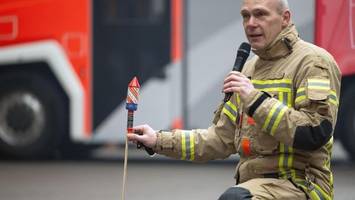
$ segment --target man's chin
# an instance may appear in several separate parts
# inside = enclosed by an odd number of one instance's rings
[[[263,49],[265,45],[264,45],[257,43],[250,43],[252,49],[254,50],[258,50]]]

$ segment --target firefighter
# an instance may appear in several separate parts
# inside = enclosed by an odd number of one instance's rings
[[[255,56],[246,63],[242,73],[233,71],[228,74],[224,81],[223,92],[233,92],[231,99],[216,110],[212,125],[208,129],[160,131],[156,132],[148,125],[135,126],[136,131],[142,131],[143,135],[128,134],[129,141],[142,142],[147,146],[153,148],[155,152],[174,158],[198,162],[226,158],[232,154],[239,153],[240,157],[235,173],[236,185],[228,189],[220,196],[219,200],[246,199],[310,199],[315,200],[322,199],[327,200],[333,198],[333,178],[330,166],[331,153],[333,144],[333,133],[337,116],[341,77],[337,64],[331,55],[324,50],[300,39],[294,24],[291,20],[291,13],[286,0],[244,0],[241,9],[241,14],[246,36],[250,43]]]

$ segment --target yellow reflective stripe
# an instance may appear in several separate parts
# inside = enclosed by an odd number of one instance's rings
[[[290,92],[291,93],[287,93],[287,105],[288,107],[292,107],[293,106],[292,97],[292,93]]]
[[[296,98],[295,103],[298,103],[306,99],[306,98],[305,94],[304,96],[300,96]]]
[[[338,106],[338,102],[332,99],[329,99],[329,102],[336,106]]]
[[[308,79],[308,83],[315,84],[326,84],[330,85],[330,80],[326,79]]]
[[[231,108],[236,112],[237,112],[237,108],[234,104],[229,101],[226,103],[229,107],[230,105],[230,109]]]
[[[279,100],[280,102],[284,102],[284,95],[283,97],[284,92],[279,92]]]
[[[318,194],[315,190],[310,191],[309,193],[311,200],[322,200]]]
[[[312,183],[312,184],[315,188],[317,192],[317,195],[318,193],[321,197],[319,198],[327,200],[331,200],[330,195],[329,197],[327,193],[326,195],[326,191],[325,193],[324,190],[320,188],[317,184]]]
[[[296,184],[301,187],[302,187],[304,191],[306,191],[309,196],[311,200],[329,200],[333,199],[316,184],[312,182],[309,184],[311,184],[313,188],[311,191],[309,187],[306,186],[310,183],[306,183],[305,180],[299,179],[295,179]]]
[[[336,98],[337,98],[337,95],[335,91],[333,90],[331,90],[330,93],[332,95]]]
[[[280,80],[252,80],[252,84],[253,83],[255,88],[266,92],[291,92],[292,86],[292,80],[290,79],[284,79]]]
[[[239,104],[240,106],[240,96],[239,95],[235,95],[238,96],[236,98],[238,106]]]
[[[292,79],[283,79],[279,80],[252,80],[252,83],[263,85],[270,84],[276,84],[285,83],[290,84],[292,83]]]
[[[320,90],[330,90],[330,88],[325,86],[308,86],[309,89]]]
[[[308,79],[308,86],[306,86],[310,89],[323,90],[330,90],[330,80],[318,79]]]
[[[184,160],[188,160],[193,161],[195,158],[195,150],[194,139],[194,135],[192,131],[183,131],[181,134],[181,159]]]
[[[280,122],[283,116],[288,108],[289,107],[284,106],[281,110],[276,119],[272,127],[270,135],[271,134],[273,137],[274,135],[276,130],[279,125]]]
[[[301,180],[297,181],[296,179],[296,184],[301,187],[304,191],[308,191],[308,193],[307,193],[309,196],[311,200],[322,200],[318,195],[316,191],[315,190],[309,191],[309,190],[305,185],[304,180]]]
[[[236,116],[235,116],[231,113],[230,112],[229,110],[228,110],[224,107],[222,111],[223,111],[223,113],[227,115],[229,119],[233,122],[236,122]]]
[[[307,89],[304,87],[302,87],[298,89],[296,95],[295,103],[298,103],[306,99],[306,95],[305,91]]]
[[[298,103],[306,99],[307,99],[306,92],[305,93],[305,88],[303,87],[297,90],[296,96],[295,103]],[[328,99],[330,103],[331,103],[336,106],[340,105],[339,104],[339,103],[336,92],[334,90],[330,90],[330,94]],[[320,90],[325,90],[324,88]]]
[[[185,132],[182,132],[181,135],[181,144],[182,154],[181,158],[182,160],[186,160],[186,143],[185,134],[186,136]]]
[[[335,105],[336,106],[340,105],[339,104],[338,98],[336,93],[333,89],[332,91],[331,89],[329,97],[329,102]]]
[[[328,158],[326,160],[324,164],[329,171],[331,171],[330,168],[331,168],[330,164],[331,158],[332,150],[334,139],[333,135],[331,138],[325,146],[326,149],[328,154]],[[333,177],[331,172],[330,174],[330,183],[332,186],[333,182]]]
[[[298,93],[300,93],[305,92],[306,88],[304,87],[302,87],[298,89],[297,92]]]
[[[237,108],[236,105],[235,105],[229,101],[224,105],[224,106],[222,110],[223,113],[226,114],[231,121],[234,122],[236,121],[237,112]]]
[[[284,88],[276,87],[274,88],[257,88],[260,90],[267,92],[285,92],[289,93],[291,92],[291,88]]]
[[[284,168],[284,163],[283,165],[285,157],[283,156],[285,156],[284,151],[285,153],[285,145],[282,143],[281,142],[279,146],[280,150],[280,155],[278,165],[280,173],[280,176],[284,177],[282,178],[287,178],[285,169]]]
[[[289,154],[287,165],[288,163],[288,168],[290,169],[292,178],[296,178],[296,170],[293,169],[293,165],[294,155],[293,157],[294,149],[292,147],[288,147]]]
[[[193,161],[195,158],[195,154],[194,139],[194,134],[192,133],[190,133],[190,161]]]
[[[268,126],[269,126],[270,121],[276,110],[281,104],[280,102],[277,102],[272,108],[266,119],[266,120],[263,125],[262,129],[265,131],[266,131]]]

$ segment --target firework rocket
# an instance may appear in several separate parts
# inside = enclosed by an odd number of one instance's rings
[[[127,125],[127,133],[134,133],[133,128],[134,111],[138,110],[137,109],[139,96],[139,92],[140,86],[137,78],[135,76],[131,81],[128,86],[128,92],[126,102],[126,109],[128,110]]]
[[[126,102],[126,108],[128,112],[127,119],[127,133],[131,133],[142,134],[134,131],[133,128],[134,110],[135,112],[137,110],[139,95],[140,84],[139,83],[137,77],[134,77],[131,81],[128,86],[128,92]],[[156,153],[150,148],[145,147],[144,145],[138,142],[137,144],[137,148],[141,148],[143,146],[149,155],[152,155]]]

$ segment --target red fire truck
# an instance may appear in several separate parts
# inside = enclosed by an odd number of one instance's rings
[[[174,71],[165,72],[180,66],[182,51],[182,22],[183,0],[99,0],[95,1],[85,0],[0,0],[0,154],[21,157],[41,157],[51,155],[58,150],[62,152],[73,152],[74,147],[123,141],[121,137],[109,137],[101,135],[110,134],[118,135],[120,131],[124,132],[125,118],[123,106],[129,80],[134,76],[138,76],[142,86],[142,93],[149,93],[152,98],[145,98],[145,105],[140,105],[150,120],[156,120],[158,128],[169,128],[181,119],[183,107],[179,91],[183,75]],[[329,50],[339,63],[343,74],[343,82],[340,112],[336,136],[340,138],[350,155],[355,155],[355,108],[350,104],[355,97],[355,28],[355,0],[334,1],[330,0],[316,0],[314,5],[315,9],[315,43]],[[155,115],[154,105],[169,114]],[[157,102],[163,98],[168,98],[170,103]],[[188,54],[194,56],[194,48]],[[208,47],[200,46],[196,51]],[[161,90],[158,94],[155,85]]]

